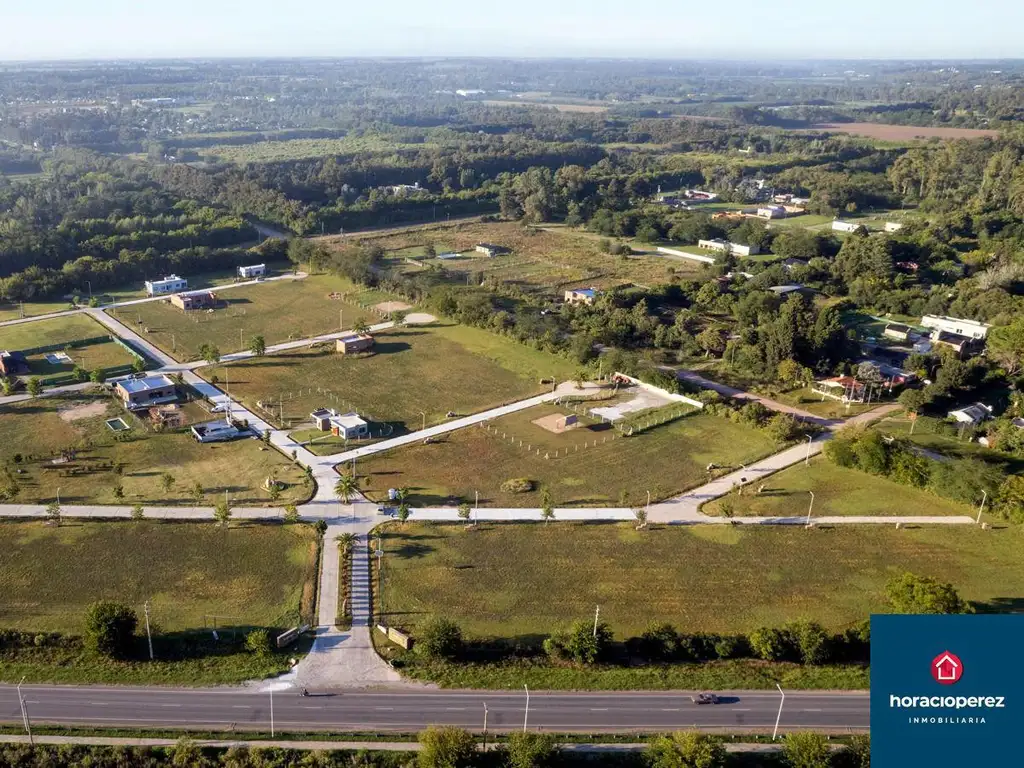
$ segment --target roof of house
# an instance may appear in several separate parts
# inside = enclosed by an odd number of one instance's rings
[[[571,293],[589,298],[595,297],[596,293],[596,289],[592,288],[586,288],[582,289],[570,289]]]
[[[885,332],[890,330],[901,333],[909,333],[911,330],[910,326],[904,324],[896,323],[888,323],[885,327]]]
[[[785,285],[771,286],[769,290],[779,295],[783,295],[797,291],[802,290],[804,286],[796,284],[789,284]]]
[[[961,345],[973,342],[973,339],[970,337],[946,331],[939,330],[933,337],[933,339],[952,345]]]
[[[167,376],[163,374],[156,374],[138,378],[129,378],[118,381],[117,386],[129,393],[138,393],[156,389],[174,386],[174,382]]]
[[[8,359],[14,362],[26,362],[27,360],[26,356],[21,351],[8,351],[0,351],[0,357]]]
[[[331,423],[346,428],[352,428],[362,426],[366,426],[367,422],[354,412],[332,416],[330,419]]]
[[[817,381],[815,384],[832,387],[840,387],[845,388],[849,387],[855,389],[865,387],[863,383],[850,376],[840,376]]]
[[[959,409],[956,409],[949,412],[949,416],[960,414],[969,418],[974,421],[981,421],[991,416],[992,408],[982,403],[978,402]]]
[[[360,334],[354,333],[339,338],[338,340],[345,343],[360,341],[372,340],[373,336],[369,334]]]
[[[311,417],[315,419],[319,419],[335,415],[335,413],[332,409],[324,408],[318,408],[311,412]]]

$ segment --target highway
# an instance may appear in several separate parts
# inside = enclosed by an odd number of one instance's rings
[[[306,698],[291,690],[273,693],[274,726],[277,731],[312,730],[379,732],[414,732],[434,723],[482,731],[486,704],[488,731],[521,730],[525,716],[528,729],[564,732],[615,732],[660,731],[695,728],[726,733],[772,730],[781,700],[777,691],[725,692],[719,705],[694,705],[686,692],[530,692],[528,713],[526,692],[405,690],[311,692]],[[146,727],[270,730],[271,693],[236,688],[196,689],[25,685],[22,689],[31,723],[100,727]],[[787,692],[779,732],[801,729],[836,732],[867,731],[869,723],[868,693]],[[22,718],[15,686],[0,685],[0,722],[21,724]]]

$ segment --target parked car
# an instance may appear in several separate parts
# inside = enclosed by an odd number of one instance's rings
[[[704,692],[691,697],[691,701],[695,704],[699,705],[710,704],[719,704],[719,698],[713,693]]]

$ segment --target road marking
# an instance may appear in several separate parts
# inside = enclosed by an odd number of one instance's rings
[[[609,709],[607,708],[591,708],[590,711],[595,712],[600,712],[609,711]]]
[[[157,706],[168,708],[179,708],[183,705],[179,704],[158,704]]]
[[[681,710],[678,708],[664,708],[660,711],[667,712],[677,712]]]
[[[394,707],[376,707],[375,709],[378,711],[394,711]]]
[[[87,703],[91,706],[108,706],[111,704],[108,702],[99,702],[91,701]]]
[[[823,711],[819,708],[811,708],[809,709],[804,709],[801,711],[808,712],[819,712]]]
[[[746,712],[751,711],[751,708],[732,708],[732,711],[742,712]]]
[[[448,711],[464,711],[467,709],[464,707],[446,707],[445,710]]]
[[[321,706],[304,706],[301,708],[308,710],[321,710],[324,708]]]
[[[251,709],[252,707],[248,705],[232,705],[232,708],[237,709]]]

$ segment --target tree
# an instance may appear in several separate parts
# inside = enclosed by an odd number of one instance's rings
[[[266,346],[265,338],[261,335],[256,335],[251,338],[249,345],[249,350],[255,357],[263,357],[266,353]]]
[[[105,372],[101,369],[98,368],[93,370],[90,374],[89,379],[92,383],[97,384],[103,384],[105,380]]]
[[[364,334],[368,332],[369,326],[363,318],[358,318],[353,324],[352,329],[355,333],[360,334]]]
[[[323,519],[319,519],[315,521],[315,522],[313,527],[317,534],[322,537],[326,533],[328,526],[327,521]]]
[[[925,390],[917,389],[905,389],[897,398],[898,402],[909,414],[918,415],[932,400]]]
[[[202,502],[205,492],[201,482],[195,481],[192,485],[189,492],[195,506],[197,506]]]
[[[131,366],[133,373],[140,373],[145,370],[146,364],[144,360],[140,357],[135,357],[132,362]]]
[[[470,519],[471,513],[471,506],[468,502],[464,501],[459,504],[458,509],[458,517],[468,523]]]
[[[348,473],[339,476],[339,478],[336,482],[334,488],[335,495],[341,500],[343,504],[349,504],[352,498],[358,491],[358,478]]]
[[[86,613],[84,633],[87,646],[97,652],[107,656],[121,658],[129,656],[133,648],[138,615],[128,606],[110,601],[99,601],[90,606]]]
[[[567,630],[556,633],[544,641],[544,649],[550,656],[566,658],[578,664],[594,664],[606,653],[612,639],[611,629],[604,623],[598,623],[596,634],[592,622],[584,620],[573,623]]]
[[[284,506],[284,522],[291,524],[299,522],[300,517],[299,512],[295,504],[291,503]]]
[[[638,530],[645,529],[648,524],[648,515],[645,507],[638,507],[631,510],[637,523],[636,528]]]
[[[165,493],[169,493],[174,486],[176,482],[174,476],[166,472],[161,475],[161,485]]]
[[[408,520],[411,513],[411,507],[404,501],[399,504],[397,511],[397,517],[400,522],[404,524]]]
[[[259,628],[250,631],[245,638],[245,649],[254,655],[263,658],[271,655],[273,651],[270,634],[267,629]]]
[[[45,511],[48,521],[56,526],[60,526],[62,521],[62,510],[60,505],[56,500],[48,504]]]
[[[545,524],[555,517],[552,501],[552,497],[548,488],[544,487],[541,491],[541,516],[545,523]]]
[[[890,579],[886,586],[886,595],[894,611],[903,614],[959,614],[969,612],[969,607],[950,583],[941,583],[929,577],[919,576],[909,572],[905,572]]]
[[[39,378],[35,376],[28,378],[26,386],[28,392],[32,398],[38,397],[43,392],[43,386]]]
[[[124,488],[122,483],[116,483],[113,488],[112,493],[115,499],[119,501],[124,498]]]
[[[73,369],[71,375],[76,382],[81,383],[88,381],[89,376],[89,372],[77,364]]]
[[[468,732],[462,729],[450,726],[441,727],[431,726],[419,734],[418,740],[422,748],[417,756],[417,762],[420,768],[469,768],[474,764],[477,752],[475,738]]]
[[[828,768],[831,764],[831,751],[827,739],[820,734],[808,732],[789,733],[785,738],[783,749],[787,765],[793,768]]]
[[[136,521],[143,520],[145,515],[144,508],[141,503],[137,503],[132,507],[131,514],[131,519]]]
[[[989,356],[1005,368],[1010,375],[1014,374],[1021,369],[1022,363],[1024,363],[1024,317],[1018,319],[1009,325],[992,328],[987,335],[986,349]]]
[[[648,764],[653,768],[723,768],[726,763],[726,754],[724,746],[718,738],[693,731],[657,736],[649,744],[647,750]]]
[[[850,741],[839,753],[841,760],[841,764],[850,768],[870,768],[870,736],[866,735],[856,735],[851,737]]]
[[[749,637],[749,643],[753,652],[760,658],[766,661],[779,661],[790,655],[792,650],[791,638],[781,629],[770,627],[762,627],[753,631]]]
[[[552,734],[544,733],[513,732],[509,734],[504,746],[507,768],[548,768],[555,763],[558,751],[555,738]]]
[[[356,541],[356,535],[352,533],[343,533],[336,536],[336,541],[338,542],[340,551],[345,554],[349,553]]]
[[[700,347],[705,350],[706,357],[711,354],[720,355],[725,349],[725,340],[720,329],[714,328],[707,328],[697,335],[695,340]]]
[[[417,637],[415,648],[417,652],[428,658],[439,659],[451,659],[456,657],[462,650],[463,641],[460,627],[452,621],[444,618],[434,617],[426,621],[421,627]]]
[[[765,430],[772,439],[779,443],[785,443],[796,439],[800,432],[798,423],[792,415],[784,413],[778,413],[769,419],[765,426]]]
[[[804,664],[809,665],[819,665],[827,662],[831,651],[830,646],[831,638],[821,625],[812,621],[804,621],[791,625],[788,630],[795,643]]]
[[[201,359],[211,365],[215,364],[219,361],[221,356],[218,347],[214,345],[206,343],[200,344],[200,346],[198,351]]]
[[[215,507],[214,513],[214,517],[220,525],[227,526],[232,515],[232,511],[229,502],[225,499],[218,502]]]

